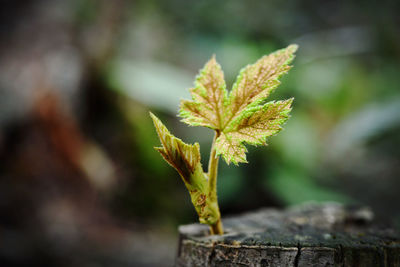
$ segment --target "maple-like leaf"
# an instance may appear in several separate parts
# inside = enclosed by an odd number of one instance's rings
[[[255,63],[247,66],[241,70],[228,97],[221,67],[213,56],[201,71],[196,80],[195,87],[191,90],[192,100],[181,100],[180,115],[184,122],[192,126],[205,126],[216,130],[219,135],[216,141],[217,155],[222,155],[227,163],[246,162],[246,149],[243,143],[255,145],[265,144],[265,139],[281,130],[281,126],[287,119],[291,106],[292,100],[264,103],[273,90],[280,84],[279,78],[291,68],[290,64],[294,57],[294,53],[297,49],[297,45],[292,45],[265,56]]]
[[[264,56],[255,63],[247,66],[241,70],[229,96],[229,118],[227,122],[232,122],[236,116],[239,116],[242,111],[250,106],[255,106],[265,101],[265,100],[270,94],[280,83],[279,79],[282,75],[287,73],[291,67],[290,64],[294,58],[294,53],[298,47],[297,45],[291,45],[286,48],[277,51],[268,55]]]
[[[216,141],[216,147],[217,155],[221,154],[227,163],[233,162],[235,164],[242,162],[246,162],[246,154],[247,150],[243,143],[247,143],[253,145],[266,145],[266,138],[276,134],[282,130],[282,126],[289,117],[289,113],[291,110],[292,99],[282,101],[272,101],[263,105],[255,106],[246,109],[223,131]]]
[[[213,56],[207,63],[196,78],[195,87],[191,89],[192,100],[181,100],[180,115],[183,119],[182,121],[192,126],[204,126],[216,130],[220,129],[224,123],[227,100],[227,95],[226,86],[223,73],[220,65],[216,61],[215,56]]]
[[[154,147],[170,165],[176,169],[186,184],[187,183],[191,183],[190,176],[195,173],[197,168],[201,167],[200,158],[200,149],[198,143],[191,145],[184,143],[181,139],[177,138],[171,134],[168,130],[156,116],[150,112],[150,115],[153,121],[158,135],[162,145],[162,147]]]
[[[284,101],[271,102],[264,104],[266,99],[271,93],[280,83],[279,78],[291,68],[290,64],[294,57],[294,53],[297,49],[297,45],[291,45],[286,48],[279,50],[258,60],[255,64],[249,65],[242,69],[230,93],[227,108],[226,115],[228,118],[220,131],[220,135],[216,141],[216,147],[217,155],[222,155],[225,160],[228,164],[232,162],[236,164],[240,162],[246,162],[246,149],[243,143],[255,145],[265,145],[266,138],[277,133],[282,129],[281,125],[288,119],[291,108],[292,99]]]

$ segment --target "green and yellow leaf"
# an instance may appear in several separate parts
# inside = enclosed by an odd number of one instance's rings
[[[194,126],[204,126],[216,130],[219,135],[216,141],[216,147],[218,155],[222,155],[228,164],[232,162],[236,164],[240,162],[246,162],[246,148],[243,143],[255,145],[264,145],[267,137],[274,135],[282,129],[282,124],[288,119],[291,108],[292,99],[264,104],[271,93],[280,83],[280,77],[289,71],[290,65],[294,58],[294,54],[297,49],[297,45],[292,45],[265,56],[255,63],[247,66],[241,70],[228,97],[223,74],[220,66],[216,61],[214,56],[208,61],[196,79],[195,86],[191,91],[192,100],[181,100],[180,115],[185,123]]]
[[[253,106],[258,105],[263,102],[280,83],[279,79],[282,75],[287,73],[291,67],[289,64],[294,60],[294,54],[298,47],[297,45],[291,45],[285,48],[265,56],[258,60],[255,64],[247,66],[241,70],[229,96],[229,105],[228,114],[229,118],[226,122],[228,123],[236,119],[236,117],[241,116],[241,112],[246,109],[249,105]]]
[[[293,99],[263,104],[272,91],[280,84],[279,78],[291,68],[290,64],[294,58],[294,54],[297,49],[297,45],[291,45],[286,48],[279,50],[258,60],[255,64],[249,65],[242,69],[229,95],[228,103],[226,108],[225,119],[223,126],[220,130],[220,135],[216,141],[217,154],[222,156],[228,164],[232,162],[236,164],[240,162],[246,162],[246,150],[244,143],[255,145],[265,145],[266,138],[275,134],[282,129],[282,124],[288,119]]]
[[[154,147],[170,165],[176,169],[186,184],[192,182],[188,180],[200,165],[201,168],[200,157],[200,153],[199,144],[190,145],[185,143],[180,139],[173,136],[157,117],[153,113],[149,112],[162,145],[162,147]]]
[[[247,152],[244,143],[255,145],[266,145],[266,139],[282,130],[282,126],[289,117],[289,113],[291,110],[292,99],[282,101],[273,101],[262,105],[250,107],[246,109],[223,131],[216,141],[216,150],[218,155],[222,155],[225,160],[228,164],[232,161],[235,165],[240,162],[247,162],[245,153]]]
[[[192,100],[181,100],[180,115],[183,119],[182,121],[192,126],[204,126],[213,129],[220,129],[224,122],[226,105],[227,103],[227,95],[226,86],[223,73],[221,67],[217,62],[214,55],[206,64],[197,77],[195,83],[195,87],[191,89]]]
[[[200,157],[199,144],[190,145],[185,143],[171,134],[168,130],[156,116],[150,112],[150,115],[153,120],[156,130],[161,142],[162,147],[157,147],[155,148],[170,165],[176,169],[182,178],[189,192],[192,202],[199,217],[199,222],[206,224],[214,224],[220,216],[219,210],[216,202],[209,198],[209,194],[208,181],[203,171],[200,161]]]

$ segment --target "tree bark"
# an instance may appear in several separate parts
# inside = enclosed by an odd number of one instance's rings
[[[264,209],[223,220],[226,230],[224,235],[209,235],[209,230],[206,225],[194,224],[179,227],[180,238],[176,266],[364,266],[400,266],[400,234],[393,229],[379,227],[372,221],[373,213],[367,208],[348,208],[336,203],[326,203],[324,204],[308,204],[281,211],[274,209]]]

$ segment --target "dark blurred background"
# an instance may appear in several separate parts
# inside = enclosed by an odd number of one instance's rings
[[[197,218],[186,191],[178,175],[153,149],[159,142],[148,114],[149,110],[157,114],[174,134],[187,142],[200,142],[205,167],[213,135],[211,130],[186,126],[176,117],[180,98],[188,98],[195,75],[214,52],[224,69],[229,88],[242,67],[275,50],[296,42],[300,47],[293,67],[271,99],[295,97],[294,109],[284,131],[270,139],[269,147],[249,147],[248,164],[226,166],[221,160],[218,187],[222,215],[226,216],[262,207],[283,207],[309,201],[336,201],[352,205],[367,205],[373,208],[378,219],[400,223],[400,2],[367,0],[327,1],[232,0],[228,1],[149,0],[145,1],[103,0],[29,0],[23,1],[1,0],[0,16],[0,266],[172,266],[176,250],[178,225],[196,222]]]

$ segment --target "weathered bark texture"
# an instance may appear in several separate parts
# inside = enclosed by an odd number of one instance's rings
[[[226,234],[221,236],[209,235],[208,226],[198,224],[186,225],[179,228],[180,238],[176,266],[361,266],[400,266],[400,234],[392,229],[378,227],[372,223],[373,214],[368,208],[348,208],[336,203],[326,203],[324,204],[308,204],[281,211],[274,209],[266,209],[223,220]]]

